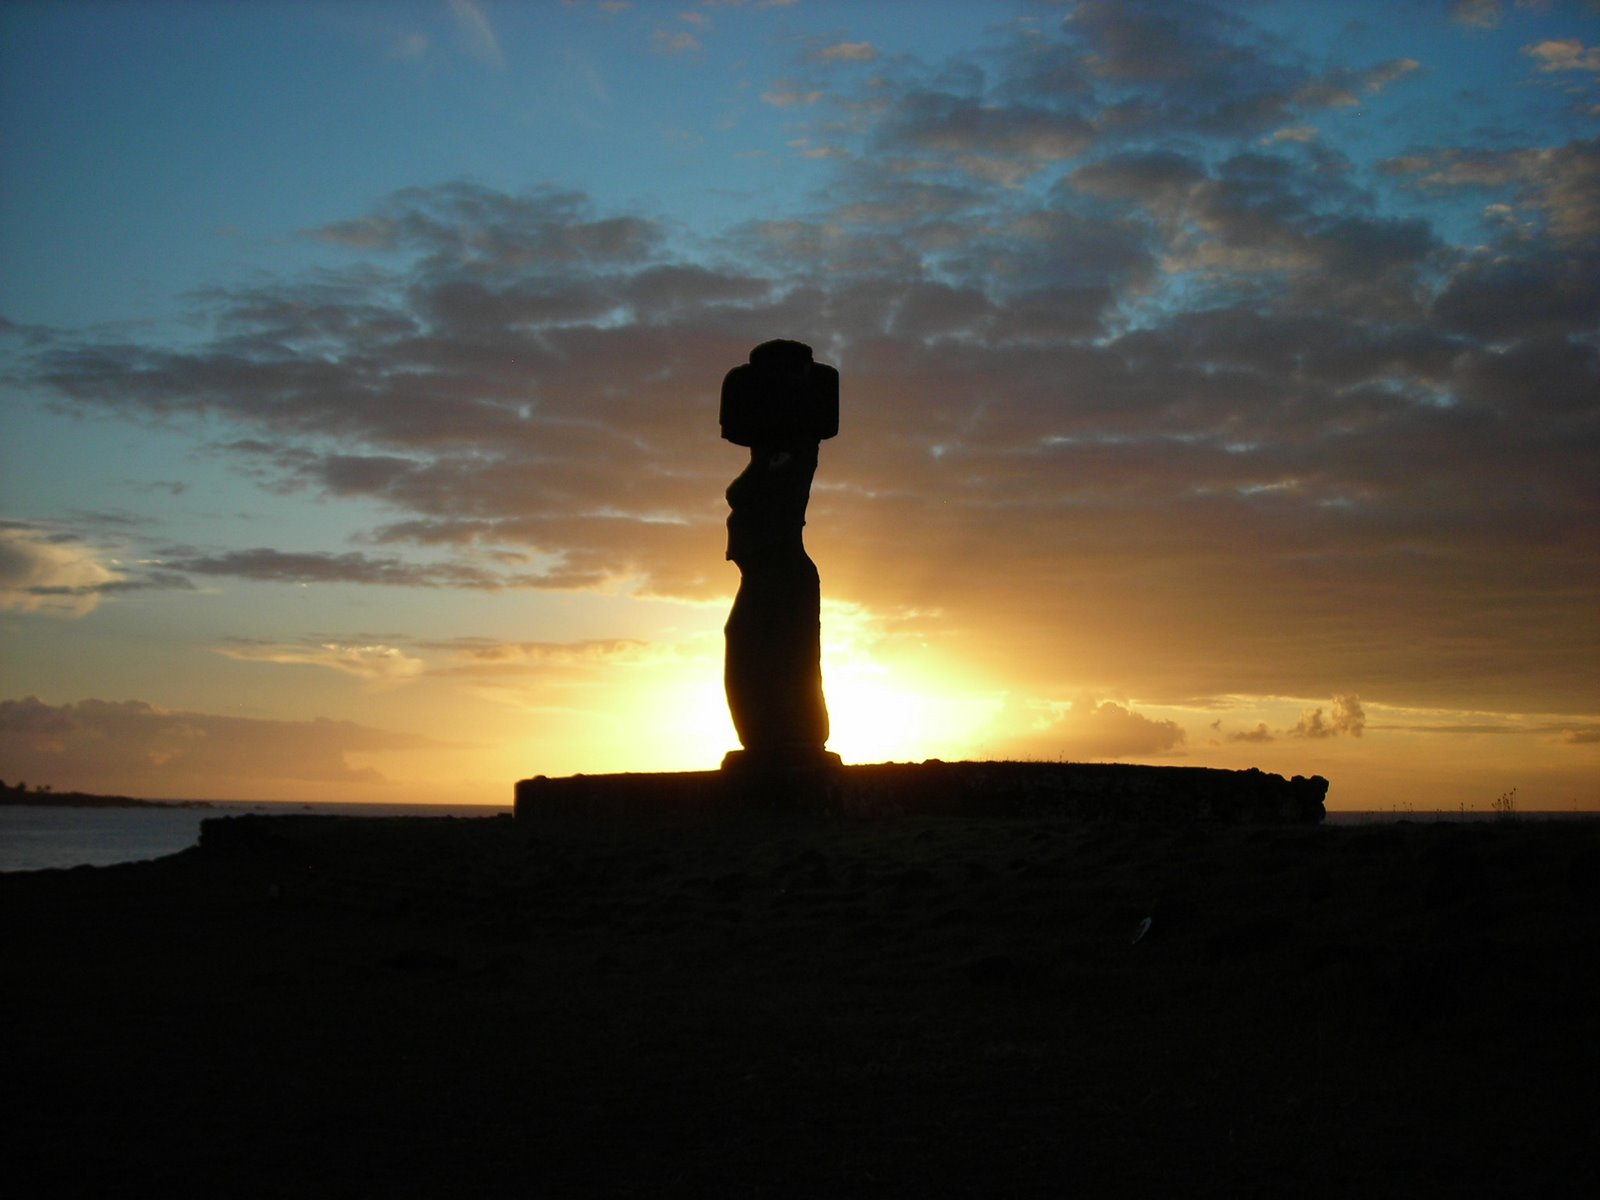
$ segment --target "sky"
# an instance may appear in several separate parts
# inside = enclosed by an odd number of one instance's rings
[[[714,2],[118,3],[0,6],[0,778],[167,798],[504,803],[525,776],[713,768],[736,743],[721,688],[722,627],[739,574],[724,558],[725,491],[747,454],[717,437],[719,381],[761,340],[792,337],[841,370],[841,432],[822,447],[805,538],[823,579],[824,679],[837,750],[847,762],[975,758],[1146,762],[1327,776],[1331,809],[1486,810],[1514,788],[1519,809],[1600,809],[1600,7],[1582,0],[1377,3]]]

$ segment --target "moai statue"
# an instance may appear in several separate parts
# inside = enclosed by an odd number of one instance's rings
[[[805,551],[802,532],[820,441],[838,433],[839,374],[836,368],[814,361],[809,345],[777,339],[755,347],[748,363],[731,369],[723,382],[720,411],[722,438],[751,450],[749,466],[728,486],[727,557],[739,567],[742,578],[726,625],[725,686],[733,721],[744,751],[729,752],[723,767],[773,768],[836,765],[839,758],[823,750],[830,730],[820,669],[820,582],[816,567]]]

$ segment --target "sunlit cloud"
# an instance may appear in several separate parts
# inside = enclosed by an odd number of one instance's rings
[[[1534,59],[1539,63],[1538,70],[1545,73],[1569,71],[1600,72],[1600,46],[1585,47],[1580,40],[1574,38],[1546,41],[1524,47],[1522,53]]]
[[[127,577],[106,564],[97,550],[70,537],[36,526],[0,521],[0,610],[81,618],[94,610],[109,590]]]
[[[406,653],[401,648],[380,644],[352,644],[325,642],[313,644],[275,643],[237,638],[216,647],[217,653],[235,660],[286,665],[306,665],[319,667],[371,681],[393,682],[413,679],[421,675],[425,667],[423,660]]]
[[[1304,712],[1295,727],[1289,731],[1293,736],[1318,739],[1343,735],[1359,738],[1363,735],[1366,718],[1358,697],[1354,695],[1336,695],[1333,699],[1330,716],[1324,720],[1322,707]]]
[[[490,676],[548,672],[553,668],[562,669],[641,660],[650,652],[647,643],[633,639],[607,639],[568,643],[546,642],[506,642],[483,638],[460,638],[447,642],[424,643],[423,648],[444,653],[447,657],[446,663],[432,669],[435,674]]]
[[[1083,759],[1107,759],[1160,756],[1181,749],[1187,740],[1186,732],[1176,721],[1149,717],[1124,704],[1084,695],[1066,704],[1051,706],[1031,731],[1016,739],[1022,754],[1052,758]]]

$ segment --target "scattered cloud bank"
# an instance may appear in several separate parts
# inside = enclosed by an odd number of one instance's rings
[[[1272,733],[1264,722],[1258,722],[1256,726],[1250,730],[1232,732],[1227,735],[1227,740],[1231,742],[1256,743],[1268,743],[1276,740],[1276,736]]]
[[[639,661],[650,651],[647,643],[632,639],[604,639],[575,642],[504,641],[481,637],[461,637],[438,642],[393,633],[311,636],[288,642],[233,637],[214,647],[217,653],[239,661],[323,668],[379,684],[405,683],[427,676],[477,677],[541,676],[547,679],[602,664]]]
[[[1320,707],[1305,712],[1290,733],[1295,736],[1310,738],[1326,738],[1345,734],[1358,739],[1363,735],[1366,719],[1358,698],[1353,695],[1338,695],[1334,697],[1330,717],[1325,720]]]
[[[1096,758],[1144,757],[1168,753],[1182,746],[1187,737],[1175,721],[1153,719],[1113,701],[1084,697],[1074,702],[1046,734],[1043,740],[1058,740],[1065,755],[1069,757]]]
[[[0,757],[15,780],[50,782],[59,789],[115,791],[159,798],[197,795],[221,779],[243,786],[287,781],[346,784],[381,784],[384,778],[370,766],[352,766],[346,756],[366,752],[423,749],[436,744],[423,737],[385,732],[346,721],[281,721],[168,711],[142,701],[87,700],[58,706],[32,697],[0,702]]]
[[[1534,711],[1593,711],[1599,589],[1600,140],[1525,132],[1517,145],[1419,144],[1373,171],[1339,150],[1338,114],[1400,97],[1426,63],[1402,57],[1334,70],[1299,60],[1229,6],[1082,2],[1058,28],[1021,33],[989,55],[938,65],[875,62],[870,81],[840,67],[874,59],[866,42],[812,46],[764,96],[795,113],[797,153],[827,152],[833,176],[809,213],[729,228],[711,252],[688,252],[661,221],[554,187],[512,193],[462,181],[412,187],[307,232],[331,263],[304,276],[215,290],[200,301],[217,333],[196,345],[32,332],[20,350],[27,382],[77,411],[234,429],[221,451],[285,489],[372,502],[390,514],[349,554],[286,547],[208,547],[162,557],[169,580],[205,577],[379,587],[637,589],[640,594],[708,600],[732,590],[721,554],[724,485],[741,464],[715,437],[719,376],[767,336],[804,338],[844,370],[843,430],[824,450],[808,535],[831,596],[884,616],[937,610],[932,637],[1044,699],[1092,685],[1161,701],[1220,694],[1326,695],[1337,679],[1388,701]],[[123,578],[81,545],[8,529],[0,565],[13,609],[83,611]],[[1061,722],[1082,744],[1172,750],[1182,733],[1107,702],[1083,702]],[[1361,706],[1349,695],[1301,720],[1300,737],[1361,736]],[[1528,50],[1529,79],[1589,70],[1592,48],[1549,42]],[[381,672],[382,656],[326,648],[293,652],[338,671]],[[1492,25],[1501,5],[1457,4],[1458,21]],[[1451,221],[1418,215],[1406,196],[1432,200]],[[658,48],[692,50],[693,35],[678,28]],[[465,1],[453,7],[465,31],[483,14]]]

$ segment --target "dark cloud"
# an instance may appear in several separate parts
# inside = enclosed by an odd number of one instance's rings
[[[1074,159],[1090,145],[1094,133],[1088,121],[1074,114],[1020,105],[997,107],[985,104],[975,97],[919,90],[901,97],[879,132],[881,148],[900,153],[934,152],[968,175],[1012,184],[1049,164]]]
[[[165,710],[145,702],[89,700],[56,706],[33,697],[0,702],[0,757],[6,776],[53,782],[56,787],[174,797],[196,796],[219,779],[234,780],[241,788],[286,780],[350,784],[380,784],[383,777],[371,767],[351,766],[347,754],[422,748],[437,745],[426,738],[377,730],[346,721],[277,721]]]
[[[1495,344],[1530,338],[1565,340],[1567,333],[1593,325],[1600,308],[1600,254],[1571,255],[1529,254],[1513,257],[1491,253],[1474,257],[1457,272],[1434,300],[1434,313],[1442,328]]]
[[[1567,250],[1577,243],[1593,248],[1593,240],[1600,236],[1600,138],[1570,141],[1562,145],[1498,149],[1448,147],[1386,160],[1381,169],[1422,191],[1440,193],[1466,190],[1507,196],[1527,213],[1539,218],[1552,238]]]
[[[1176,5],[1156,1],[1091,0],[1074,5],[1065,27],[1081,46],[1082,64],[1095,79],[1101,105],[1097,125],[1106,137],[1122,138],[1187,131],[1212,136],[1250,137],[1289,122],[1298,110],[1354,104],[1418,69],[1416,61],[1395,58],[1364,68],[1338,68],[1321,73],[1284,55],[1269,37],[1251,27],[1238,7],[1199,2]]]
[[[430,267],[496,275],[543,267],[581,265],[588,267],[637,262],[649,256],[661,239],[654,223],[634,216],[595,217],[589,198],[577,191],[544,188],[514,197],[476,184],[460,182],[429,188],[409,188],[396,192],[370,215],[332,223],[310,232],[313,238],[359,250],[414,251],[424,254]]]

